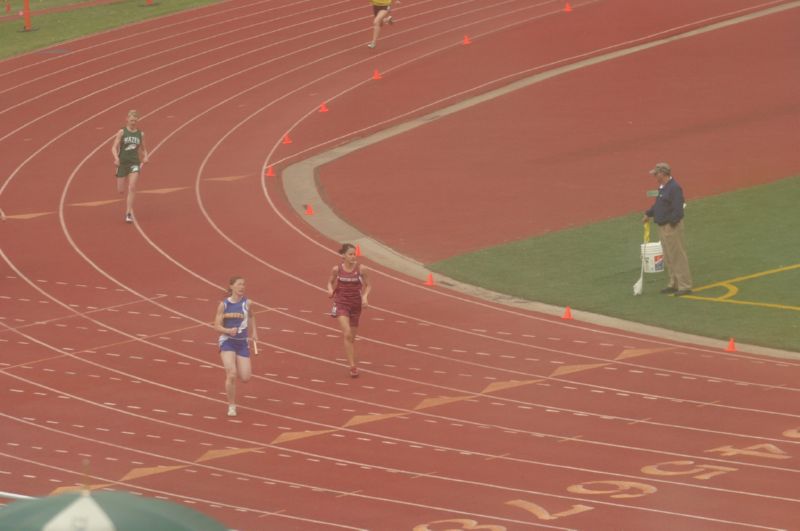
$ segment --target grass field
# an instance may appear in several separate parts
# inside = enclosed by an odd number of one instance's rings
[[[146,0],[124,0],[101,5],[78,7],[68,11],[36,15],[32,16],[32,31],[25,32],[23,18],[14,16],[11,20],[0,21],[0,59],[6,58],[43,48],[83,36],[135,22],[217,2],[219,0],[154,0],[152,6],[146,6]],[[30,0],[31,11],[34,11],[84,3],[73,0]],[[9,2],[11,14],[16,14],[22,10],[23,0],[13,0]],[[5,2],[0,0],[1,13],[5,14]]]
[[[800,194],[800,176],[770,184],[688,202],[686,213],[687,246],[696,292],[690,297],[678,298],[658,293],[666,283],[666,273],[645,274],[644,296],[634,298],[631,288],[640,275],[639,246],[642,240],[641,212],[595,224],[483,250],[429,265],[431,269],[461,281],[530,300],[565,306],[675,330],[726,340],[731,337],[741,342],[800,352],[800,216],[797,211]],[[727,283],[731,288],[717,286],[704,289],[708,285],[758,274],[762,275]]]

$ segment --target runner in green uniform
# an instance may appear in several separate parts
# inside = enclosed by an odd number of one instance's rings
[[[126,126],[120,129],[115,136],[113,144],[111,148],[116,168],[117,189],[120,194],[124,194],[127,189],[125,222],[133,224],[133,203],[135,195],[136,185],[142,167],[148,160],[148,156],[144,141],[144,133],[137,126],[139,115],[137,111],[132,110],[128,113]]]

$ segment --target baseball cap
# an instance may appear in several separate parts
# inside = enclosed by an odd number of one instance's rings
[[[660,174],[667,175],[671,175],[671,168],[669,164],[665,162],[658,162],[655,166],[649,173],[652,175]]]

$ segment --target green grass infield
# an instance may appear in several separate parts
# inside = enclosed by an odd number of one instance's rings
[[[800,177],[792,177],[769,184],[690,201],[686,210],[686,241],[695,290],[692,296],[680,298],[660,294],[659,290],[666,285],[666,273],[645,273],[643,296],[633,296],[633,285],[639,278],[641,265],[639,251],[643,236],[641,212],[582,227],[555,232],[455,257],[429,265],[432,270],[464,282],[529,300],[578,309],[697,335],[800,352],[800,216],[797,212],[800,195]],[[659,239],[654,229],[652,240]]]
[[[17,15],[23,8],[23,0],[10,0],[10,16],[0,23],[0,59],[6,58],[37,50],[84,36],[136,22],[218,2],[220,0],[153,0],[152,5],[147,5],[147,0],[125,0],[91,5],[91,0],[80,2],[76,0],[30,0],[32,14],[31,21],[31,31],[24,31],[24,18]],[[75,9],[59,12],[37,14],[36,12],[48,9],[65,7],[76,4]],[[5,15],[5,0],[0,0],[0,15]]]

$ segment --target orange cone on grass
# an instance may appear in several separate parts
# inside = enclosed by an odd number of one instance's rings
[[[571,311],[571,307],[567,306],[562,317],[563,320],[573,320],[573,317]]]
[[[736,352],[736,348],[734,339],[730,338],[727,348],[724,350],[727,352]]]

